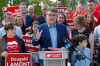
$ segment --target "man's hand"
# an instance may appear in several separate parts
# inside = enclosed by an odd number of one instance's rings
[[[6,57],[8,53],[6,52],[8,51],[5,51],[1,53],[2,58],[3,57]]]
[[[38,30],[36,33],[36,39],[39,40],[42,34],[42,31],[39,32]]]

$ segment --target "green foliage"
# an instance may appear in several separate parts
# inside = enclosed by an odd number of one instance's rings
[[[36,4],[35,9],[36,16],[37,15],[41,15],[42,11],[41,13],[41,7],[39,6],[40,0],[33,0],[33,3]]]
[[[36,15],[41,15],[42,11],[41,12],[41,8],[38,4],[36,7],[35,5],[35,11]]]
[[[3,15],[2,8],[7,5],[7,1],[9,0],[0,0],[0,18],[3,18]]]
[[[14,0],[14,4],[19,4],[21,1],[22,0]]]
[[[28,3],[31,4],[35,4],[35,11],[36,15],[41,15],[42,11],[41,13],[41,7],[39,6],[40,0],[28,0]]]
[[[1,7],[5,6],[7,4],[7,0],[0,0],[0,10],[1,8]]]

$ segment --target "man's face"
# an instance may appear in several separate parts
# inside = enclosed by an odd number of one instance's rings
[[[7,13],[5,17],[5,21],[6,21],[9,22],[7,21],[11,22],[15,19],[14,18],[11,14]]]
[[[34,9],[33,8],[29,8],[29,11],[28,11],[30,14],[34,13]]]
[[[6,16],[7,19],[10,19],[12,15],[9,13],[7,13]]]
[[[94,3],[89,3],[88,6],[89,13],[90,12],[94,11],[95,7],[95,4]]]
[[[46,14],[46,19],[48,24],[55,24],[56,23],[56,19],[57,17],[55,12],[48,11]]]

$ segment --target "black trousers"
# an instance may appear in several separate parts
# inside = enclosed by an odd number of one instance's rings
[[[100,63],[100,47],[98,48],[97,49],[97,62]]]
[[[3,56],[1,59],[1,66],[5,66],[5,58]]]

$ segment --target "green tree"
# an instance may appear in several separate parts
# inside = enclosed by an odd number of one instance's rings
[[[14,4],[19,4],[21,1],[22,0],[14,0]]]
[[[41,15],[42,11],[41,12],[41,7],[39,5],[41,1],[43,1],[47,4],[50,5],[50,1],[48,0],[28,0],[28,3],[31,4],[35,4],[35,12],[37,15]]]
[[[2,8],[7,5],[8,0],[0,0],[0,18],[4,17],[3,16]]]
[[[39,6],[40,0],[28,0],[28,4],[34,5],[35,3],[35,11],[36,15],[40,15],[41,13],[41,7]]]

